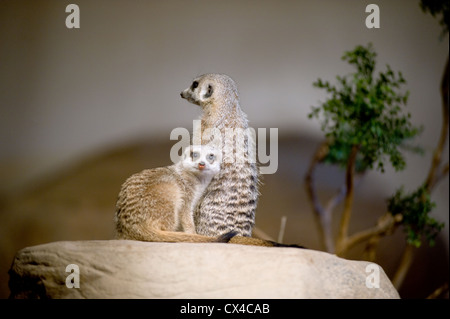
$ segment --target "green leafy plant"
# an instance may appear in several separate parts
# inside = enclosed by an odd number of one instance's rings
[[[376,55],[371,44],[366,47],[358,46],[352,51],[346,52],[342,59],[356,68],[355,72],[344,77],[337,76],[337,85],[332,85],[327,81],[319,79],[312,85],[325,90],[332,96],[321,105],[314,108],[308,117],[322,119],[322,129],[329,140],[329,152],[324,160],[328,163],[337,164],[345,167],[353,145],[359,148],[356,160],[356,168],[358,172],[373,168],[374,164],[383,172],[387,157],[393,167],[398,170],[405,169],[405,160],[398,148],[407,140],[417,135],[421,130],[410,123],[410,113],[402,114],[403,107],[407,102],[409,92],[402,92],[401,88],[406,82],[400,71],[396,73],[388,66],[386,72],[381,72],[375,77],[375,61]]]
[[[445,169],[437,178],[434,164],[426,183],[410,194],[405,195],[401,188],[389,199],[386,213],[381,217],[373,228],[365,230],[349,235],[348,231],[354,194],[355,177],[362,175],[368,170],[375,168],[383,173],[387,161],[397,170],[405,169],[406,163],[401,148],[418,152],[422,152],[421,148],[405,144],[419,134],[423,129],[412,125],[410,121],[411,116],[405,110],[409,92],[402,89],[406,82],[401,72],[395,72],[387,65],[385,71],[376,73],[376,54],[371,43],[367,46],[357,46],[354,50],[345,52],[342,59],[354,67],[355,71],[345,76],[336,76],[337,82],[334,86],[330,82],[319,79],[312,84],[318,88],[326,90],[329,98],[319,106],[313,107],[309,117],[319,120],[327,140],[320,146],[312,160],[306,179],[307,188],[326,250],[343,255],[353,246],[364,241],[368,242],[370,259],[374,259],[376,244],[382,236],[392,233],[401,225],[405,230],[407,243],[417,247],[421,245],[424,238],[432,245],[443,224],[428,216],[434,206],[430,199],[430,190],[440,176],[445,175]],[[314,170],[319,163],[338,165],[345,168],[346,172],[344,186],[328,203],[324,208],[319,202],[314,183]],[[335,243],[332,237],[331,222],[333,210],[341,200],[345,200],[338,237]]]
[[[434,246],[436,237],[440,231],[444,227],[444,223],[440,223],[428,215],[435,206],[435,203],[431,202],[429,191],[423,186],[410,194],[404,194],[403,188],[397,191],[388,201],[388,210],[392,215],[401,214],[402,218],[402,224],[406,233],[406,239],[408,243],[417,247],[420,247],[422,243],[422,238],[425,238],[428,242],[430,246]]]
[[[424,182],[414,191],[406,195],[402,187],[387,201],[387,210],[377,221],[375,226],[349,235],[348,231],[353,201],[355,184],[366,171],[375,168],[383,173],[387,161],[397,170],[405,169],[406,165],[401,149],[422,152],[420,148],[406,143],[423,130],[410,124],[410,114],[404,112],[408,97],[408,92],[402,89],[406,82],[401,72],[394,72],[387,64],[385,72],[376,73],[376,54],[371,44],[366,47],[358,45],[354,50],[346,52],[342,58],[355,68],[354,72],[343,77],[337,76],[337,83],[333,85],[320,79],[313,83],[315,87],[326,90],[330,97],[320,105],[313,107],[309,117],[319,120],[326,139],[318,148],[312,159],[305,178],[306,189],[312,205],[321,239],[326,250],[342,256],[352,247],[359,243],[366,243],[366,258],[374,262],[378,243],[382,237],[393,233],[400,225],[405,230],[407,243],[392,281],[395,287],[400,287],[412,262],[415,248],[421,246],[425,240],[432,247],[435,243],[436,238],[444,225],[431,217],[430,213],[435,205],[430,199],[432,191],[441,179],[448,177],[449,163],[444,163],[443,154],[448,137],[449,119],[449,67],[448,58],[443,74],[440,88],[442,100],[442,125],[439,140],[433,154],[428,174]],[[345,183],[332,198],[324,205],[319,200],[315,183],[315,171],[319,164],[332,164],[345,168]],[[440,16],[440,23],[443,28],[442,37],[449,31],[450,19],[450,3],[445,0],[421,0],[420,5],[422,10],[429,13],[434,17]],[[332,212],[343,199],[345,201],[337,241],[334,240],[332,229]],[[448,291],[448,284],[445,283],[429,296],[433,298]]]

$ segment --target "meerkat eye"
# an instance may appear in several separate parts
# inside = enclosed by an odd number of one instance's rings
[[[207,91],[204,95],[204,98],[208,98],[212,96],[214,90],[213,89],[212,85],[208,85],[208,87]]]
[[[199,157],[199,153],[197,152],[191,152],[191,156],[193,159],[197,159]]]
[[[196,81],[195,80],[192,84],[191,89],[193,90],[197,88],[199,83]]]

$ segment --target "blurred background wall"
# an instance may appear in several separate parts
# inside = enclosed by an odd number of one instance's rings
[[[40,200],[46,196],[36,190],[51,177],[95,156],[119,149],[136,155],[140,162],[131,168],[118,159],[101,178],[107,177],[124,167],[112,190],[114,197],[122,180],[138,168],[169,164],[170,132],[177,127],[192,128],[192,120],[198,118],[200,110],[179,97],[179,93],[198,75],[211,72],[226,73],[235,79],[239,88],[242,106],[254,128],[278,128],[280,139],[288,138],[279,154],[279,171],[273,176],[266,176],[267,184],[277,176],[281,196],[303,194],[303,179],[309,159],[322,137],[319,122],[306,118],[312,107],[325,99],[323,92],[311,86],[317,78],[332,80],[352,70],[340,58],[344,51],[372,42],[376,51],[379,71],[387,65],[403,72],[410,95],[408,106],[414,124],[424,126],[425,130],[416,141],[427,151],[423,156],[407,154],[407,170],[396,173],[389,167],[385,174],[371,172],[361,188],[363,201],[381,198],[379,214],[383,213],[384,202],[401,184],[411,191],[425,179],[439,134],[441,121],[439,85],[448,53],[448,35],[440,39],[441,29],[437,20],[421,11],[418,1],[405,0],[387,1],[299,1],[218,1],[186,0],[172,1],[0,0],[0,209],[2,252],[1,281],[3,296],[7,296],[5,274],[17,249],[51,240],[103,238],[106,231],[98,235],[94,227],[102,223],[103,217],[99,218],[88,235],[61,229],[55,216],[66,215],[69,228],[77,228],[86,196],[101,196],[104,185],[90,190],[89,185],[95,185],[94,177],[105,165],[92,166],[78,187],[91,191],[67,200],[74,191],[57,183],[50,186],[66,204],[48,217]],[[311,219],[308,203],[296,203],[286,206],[286,199],[282,197],[268,199],[263,187],[256,223],[276,239],[280,217],[286,214],[298,215],[297,210],[305,211],[304,218],[292,219],[285,240],[306,241],[313,249],[317,238],[298,235]],[[441,260],[448,265],[448,176],[432,194],[437,207],[431,216],[447,224],[441,235]],[[365,27],[366,5],[375,2],[380,8],[380,29],[369,29]],[[79,29],[66,29],[66,5],[76,3],[80,7],[81,25]],[[46,219],[51,230],[60,229],[55,236],[49,236],[47,231],[36,232],[37,224]],[[377,217],[361,217],[361,225],[373,225]],[[109,210],[112,219],[115,197],[105,198]],[[165,144],[155,151],[149,151],[159,143]],[[330,189],[341,183],[331,180]],[[73,179],[83,175],[72,173]],[[70,215],[64,207],[75,211]]]

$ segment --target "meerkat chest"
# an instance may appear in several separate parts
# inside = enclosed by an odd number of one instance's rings
[[[201,198],[205,191],[206,187],[209,183],[208,183],[204,185],[202,184],[196,185],[198,186],[194,188],[192,192],[192,199],[190,204],[191,208],[191,210],[192,212],[195,208],[198,202]]]

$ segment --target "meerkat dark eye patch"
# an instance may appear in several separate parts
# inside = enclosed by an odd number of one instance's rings
[[[191,86],[191,89],[194,90],[197,88],[199,83],[196,81],[194,81]]]
[[[204,98],[208,98],[212,96],[213,92],[213,88],[212,85],[208,85],[208,89],[206,93],[204,94]]]

